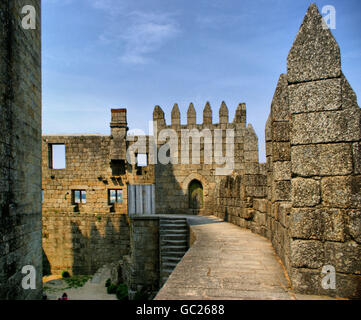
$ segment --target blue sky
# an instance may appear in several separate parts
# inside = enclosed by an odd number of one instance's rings
[[[186,123],[186,113],[190,101],[194,103],[197,113],[197,122],[201,124],[203,107],[209,100],[213,111],[213,121],[218,123],[218,112],[222,99],[227,103],[232,121],[237,104],[244,101],[247,106],[247,119],[254,127],[259,138],[260,161],[265,161],[264,128],[279,75],[286,72],[286,58],[308,7],[311,1],[294,0],[83,0],[42,0],[43,90],[43,133],[94,133],[109,134],[110,108],[124,107],[128,109],[128,124],[131,129],[141,129],[148,133],[148,121],[152,120],[152,113],[155,105],[160,105],[166,114],[166,119],[169,124],[173,103],[179,103],[182,123]],[[361,85],[360,79],[361,69],[361,1],[357,0],[315,1],[320,10],[325,5],[333,5],[336,10],[336,29],[332,31],[341,48],[343,71],[357,95],[360,105]]]

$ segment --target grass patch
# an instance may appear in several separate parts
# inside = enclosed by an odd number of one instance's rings
[[[63,279],[66,283],[68,287],[66,288],[78,288],[83,286],[88,280],[92,278],[92,276],[88,275],[75,275],[75,276]]]

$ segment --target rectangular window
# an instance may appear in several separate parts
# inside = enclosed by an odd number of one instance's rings
[[[111,204],[118,203],[122,204],[123,202],[123,190],[121,189],[112,189],[114,190],[109,190],[109,203]]]
[[[148,165],[147,160],[148,160],[147,158],[147,154],[137,154],[137,166],[140,167],[144,167]]]
[[[65,169],[66,167],[66,153],[65,144],[49,144],[49,168],[52,169]]]
[[[84,190],[73,190],[72,194],[73,204],[86,203],[86,191]]]

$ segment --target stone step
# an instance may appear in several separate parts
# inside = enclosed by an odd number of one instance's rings
[[[162,225],[166,224],[183,225],[187,225],[187,220],[183,219],[178,220],[164,219],[160,219],[159,224]]]
[[[172,257],[167,255],[168,256],[161,256],[161,263],[174,263],[178,264],[181,260],[183,256]]]
[[[161,246],[161,253],[176,252],[183,252],[185,253],[188,249],[186,245],[168,245],[170,246],[166,245],[168,246]]]
[[[162,269],[160,276],[162,277],[167,276],[168,276],[175,270],[171,268],[164,268],[166,269]]]
[[[162,285],[167,281],[169,277],[165,277],[161,278],[162,280]]]
[[[185,240],[177,240],[161,239],[160,241],[160,245],[163,246],[168,246],[166,245],[174,246],[172,245],[179,246],[187,246],[187,240],[183,239]]]
[[[175,229],[176,230],[180,229],[185,230],[187,229],[187,225],[185,224],[160,224],[160,229],[163,230]]]
[[[184,229],[169,229],[165,230],[159,230],[159,232],[160,236],[167,235],[183,235],[187,236],[188,235],[188,231]]]
[[[185,252],[161,252],[161,256],[162,260],[163,258],[167,259],[168,258],[175,258],[180,259],[184,256]]]
[[[187,234],[174,234],[170,233],[172,234],[164,234],[160,235],[160,239],[161,241],[164,240],[181,240],[188,241],[188,237]]]
[[[177,265],[179,262],[179,261],[177,262],[163,262],[161,263],[162,269],[163,270],[170,270],[170,269],[174,270]]]

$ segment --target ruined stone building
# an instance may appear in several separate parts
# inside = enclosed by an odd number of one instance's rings
[[[37,297],[42,287],[38,276],[38,291],[12,292],[9,288],[22,277],[20,268],[27,263],[40,268],[42,256],[44,272],[59,273],[64,270],[74,273],[93,273],[104,264],[121,260],[125,263],[124,276],[129,287],[134,291],[138,285],[149,285],[155,291],[161,283],[160,249],[161,215],[183,214],[213,215],[268,238],[284,264],[294,289],[302,293],[361,298],[361,150],[361,115],[356,96],[341,70],[340,49],[329,29],[325,28],[321,15],[315,5],[310,6],[287,58],[287,73],[280,76],[274,95],[265,129],[267,163],[258,163],[258,139],[251,125],[247,124],[245,103],[240,103],[231,121],[225,102],[219,108],[219,123],[213,123],[211,105],[205,104],[202,124],[197,124],[194,106],[190,104],[187,113],[187,124],[181,124],[179,105],[174,105],[171,116],[171,124],[166,124],[164,112],[156,105],[153,114],[153,136],[128,136],[126,109],[111,109],[110,135],[40,135],[41,84],[40,73],[40,29],[26,32],[13,23],[12,4],[21,5],[21,0],[1,2],[0,12],[7,23],[1,26],[2,47],[0,53],[5,63],[1,63],[1,127],[6,129],[0,140],[1,182],[1,212],[0,277],[1,283],[0,298],[20,298]],[[322,289],[321,282],[325,266],[334,266],[337,276],[337,287],[333,291]],[[65,168],[55,168],[53,151],[60,146],[65,147]],[[229,151],[234,161],[229,172],[225,158]],[[43,256],[40,241],[41,218],[40,209],[42,193],[42,230]],[[34,77],[26,78],[22,69],[30,69]],[[39,11],[41,1],[30,1]],[[42,187],[40,187],[40,164],[42,169]],[[20,53],[27,58],[18,62]],[[12,42],[8,34],[16,34]],[[167,162],[160,161],[161,153]],[[25,85],[32,88],[23,92]],[[128,150],[135,153],[129,158]],[[213,149],[209,159],[209,146]]]

